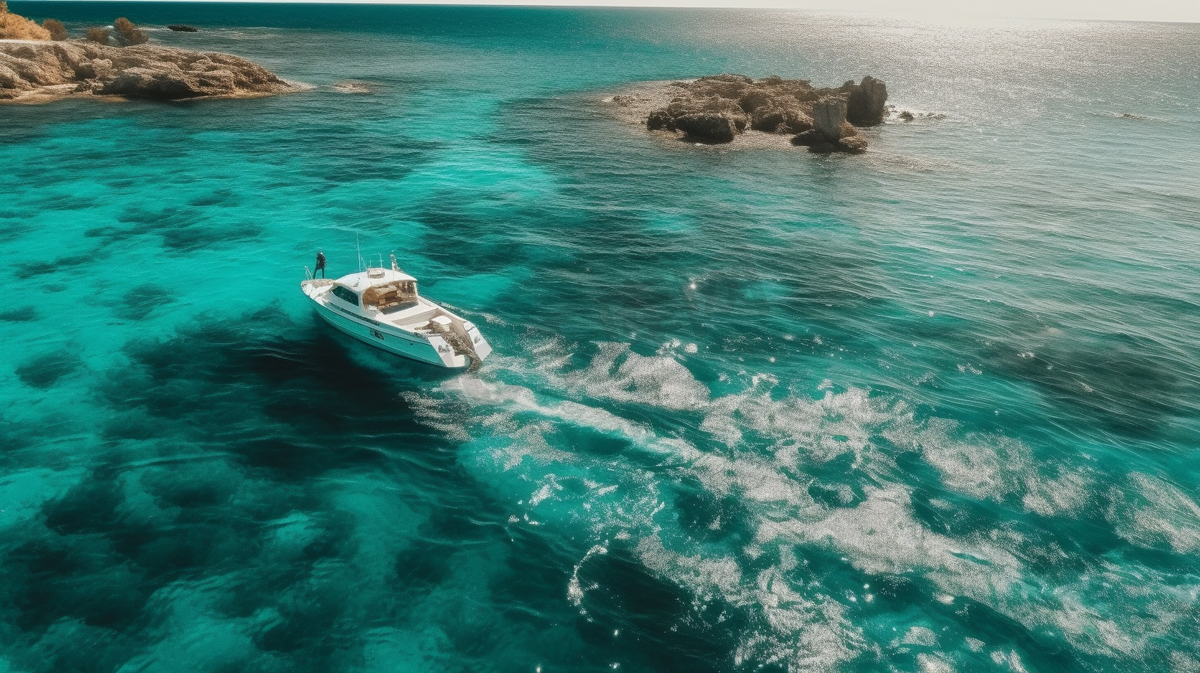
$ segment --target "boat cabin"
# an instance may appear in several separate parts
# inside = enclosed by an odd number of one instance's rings
[[[380,268],[372,268],[364,272],[349,275],[334,282],[331,292],[333,296],[356,308],[373,309],[386,314],[417,306],[419,297],[415,278],[401,272]]]
[[[361,297],[364,307],[373,308],[385,313],[391,310],[399,310],[417,304],[416,280],[395,280],[384,284],[371,286],[362,293]]]

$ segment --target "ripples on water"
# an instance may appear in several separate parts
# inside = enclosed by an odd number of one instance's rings
[[[239,52],[318,90],[280,98],[167,105],[82,103],[0,108],[0,234],[10,278],[0,322],[4,347],[0,471],[0,670],[739,670],[1188,671],[1200,666],[1200,509],[1197,505],[1200,151],[1195,25],[1085,23],[931,25],[855,16],[779,13],[55,3],[70,29],[121,14],[146,23],[189,22],[207,28],[194,36],[155,32],[159,41]],[[872,131],[869,155],[828,158],[662,142],[610,119],[600,101],[630,82],[722,72],[808,76],[825,85],[869,73],[883,78],[900,106],[947,115]],[[482,323],[498,352],[479,372],[451,378],[403,365],[343,340],[313,319],[296,287],[302,266],[323,246],[335,273],[351,270],[356,237],[370,253],[394,251],[432,294]],[[14,11],[40,17],[47,5],[14,2]],[[371,93],[339,93],[349,79]]]

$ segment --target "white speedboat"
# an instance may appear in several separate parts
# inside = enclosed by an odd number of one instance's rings
[[[440,367],[459,368],[482,362],[493,350],[475,325],[418,294],[416,279],[400,270],[392,256],[392,268],[374,267],[336,279],[305,279],[300,285],[319,315],[332,326],[357,339],[394,354]]]

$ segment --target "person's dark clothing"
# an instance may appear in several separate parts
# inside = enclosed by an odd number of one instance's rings
[[[316,266],[314,272],[314,278],[318,270],[321,274],[321,277],[324,278],[325,276],[326,259],[322,252],[318,252],[316,260]]]

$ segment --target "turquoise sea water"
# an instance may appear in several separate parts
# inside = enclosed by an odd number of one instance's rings
[[[71,102],[0,109],[0,254],[7,277],[0,322],[0,671],[1198,671],[1200,654],[1200,25],[1114,23],[920,23],[862,16],[774,12],[11,2],[13,12],[62,18],[73,31],[123,14],[142,24],[195,23],[202,33],[150,32],[157,42],[243,54],[315,90],[277,98],[171,104]],[[875,74],[900,107],[946,115],[871,129],[868,155],[819,158],[800,151],[696,146],[658,138],[614,119],[604,100],[633,82],[724,72],[808,78],[823,86]],[[297,284],[320,246],[334,275],[354,271],[356,239],[366,255],[393,251],[430,294],[478,322],[497,350],[479,371],[451,377],[375,353],[334,333],[310,312]],[[366,81],[370,94],[338,93],[335,82]]]

